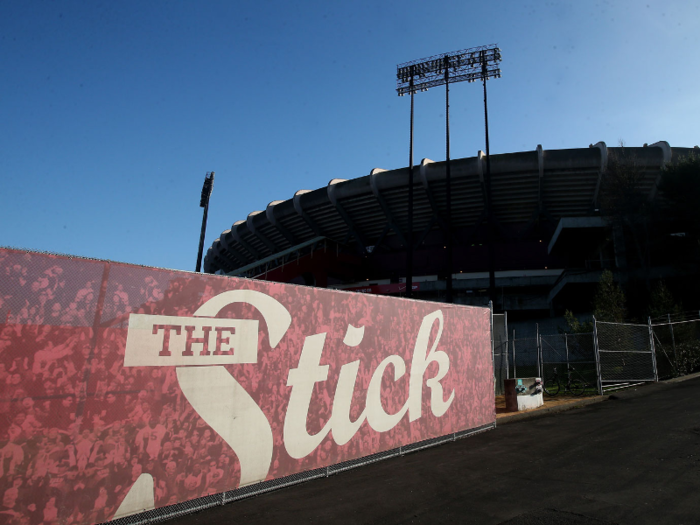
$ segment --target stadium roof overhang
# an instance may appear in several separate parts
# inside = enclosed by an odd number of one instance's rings
[[[327,186],[312,190],[299,190],[289,199],[270,202],[264,210],[251,212],[246,219],[235,222],[229,230],[225,230],[209,249],[204,260],[204,271],[228,273],[276,256],[320,237],[355,250],[357,254],[403,252],[408,231],[407,209],[409,170],[405,167],[393,170],[373,169],[369,175],[349,180],[333,178]],[[543,221],[549,222],[549,251],[563,249],[577,235],[587,235],[601,229],[597,211],[601,182],[610,158],[622,153],[621,148],[609,148],[601,142],[587,148],[555,150],[544,150],[540,145],[533,151],[491,155],[492,199],[495,222],[499,229],[525,235]],[[414,219],[412,233],[417,251],[433,248],[443,243],[446,226],[445,163],[425,159],[413,169],[414,201]],[[480,151],[476,157],[451,160],[452,192],[452,225],[457,243],[470,243],[485,227],[485,156]],[[662,166],[677,156],[687,154],[690,148],[672,148],[664,141],[641,148],[624,148],[625,153],[632,153],[643,172],[642,189],[653,197]]]

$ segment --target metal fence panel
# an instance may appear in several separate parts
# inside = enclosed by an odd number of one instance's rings
[[[556,367],[558,373],[564,375],[569,371],[574,379],[581,379],[591,386],[598,383],[599,392],[613,384],[652,381],[691,373],[700,370],[700,319],[649,324],[614,323],[595,321],[593,333],[539,335],[533,338],[517,338],[513,329],[506,358],[502,349],[502,344],[496,343],[497,352],[494,356],[497,378],[512,377],[551,377]]]
[[[507,379],[509,375],[508,368],[508,350],[509,346],[508,342],[507,325],[507,314],[493,314],[494,359],[495,391],[496,395],[504,395],[504,379]]]
[[[653,332],[657,363],[660,378],[667,378],[691,373],[700,367],[700,319],[682,322],[666,323],[653,325]]]
[[[513,373],[512,377],[540,377],[539,349],[538,338],[521,338],[512,340],[512,365]]]
[[[676,362],[674,353],[675,347],[675,343],[673,335],[673,327],[669,324],[658,326],[653,326],[653,332],[659,378],[670,378],[676,376]]]
[[[581,333],[579,334],[564,334],[544,335],[540,336],[542,363],[542,374],[544,379],[553,375],[555,367],[558,373],[564,375],[569,371],[574,379],[580,379],[589,385],[595,385],[597,380],[595,354],[593,333]]]
[[[647,381],[656,381],[654,357],[652,350],[648,325],[641,325],[600,322],[596,322],[600,368],[600,383]]]

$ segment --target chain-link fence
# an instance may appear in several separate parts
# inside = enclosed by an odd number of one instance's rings
[[[601,394],[606,390],[626,384],[654,381],[688,374],[700,370],[700,319],[676,320],[669,315],[658,319],[669,319],[669,322],[654,322],[650,318],[648,324],[617,323],[594,321],[594,333],[589,333],[541,335],[537,324],[537,337],[517,338],[515,329],[508,338],[506,314],[494,315],[494,368],[496,379],[496,395],[503,395],[503,379],[508,378],[540,377],[546,379],[553,376],[556,370],[560,377],[570,373],[572,379],[579,379],[585,382],[590,393],[596,390]]]
[[[672,324],[668,323],[660,326],[652,326],[653,332],[655,351],[657,363],[658,374],[660,378],[671,378],[677,375],[676,368],[676,352],[674,328]]]
[[[509,360],[508,351],[509,345],[507,329],[507,313],[502,314],[494,314],[493,316],[494,360],[495,395],[504,395],[504,379],[509,378]]]
[[[700,368],[700,320],[695,320],[652,324],[653,334],[653,340],[656,352],[656,356],[659,378],[666,378],[688,374]]]
[[[597,373],[593,332],[592,333],[541,335],[540,340],[543,379],[554,376],[555,372],[563,376],[570,373],[572,379],[578,379],[583,381],[589,389],[593,390],[597,389]]]
[[[509,359],[510,367],[509,372],[511,377],[541,377],[541,373],[540,350],[537,337],[533,338],[522,338],[516,339],[514,333],[511,345],[511,352],[512,359]]]
[[[657,374],[654,350],[652,340],[651,325],[612,323],[595,321],[596,347],[598,357],[599,389],[602,390],[607,386],[623,383],[653,381],[657,381]]]

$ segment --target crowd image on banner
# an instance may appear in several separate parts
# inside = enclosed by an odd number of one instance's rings
[[[237,476],[235,456],[179,396],[174,370],[123,368],[119,349],[124,347],[123,334],[112,331],[93,354],[91,322],[100,282],[90,281],[75,292],[67,289],[61,266],[49,267],[39,279],[28,284],[26,267],[16,264],[4,269],[6,281],[9,276],[18,288],[29,289],[37,296],[35,304],[7,314],[0,338],[0,417],[9,422],[5,446],[1,449],[0,476],[3,492],[0,522],[34,525],[41,523],[70,522],[70,518],[96,523],[109,519],[131,484],[145,471],[159,480],[155,490],[156,504],[160,506],[224,491]],[[162,300],[163,292],[153,278],[146,278],[140,291],[146,302]],[[128,298],[123,289],[117,289],[111,298],[113,310],[128,309]],[[86,395],[87,377],[96,389],[88,401]],[[34,355],[25,355],[23,349],[34,347]],[[72,327],[67,338],[63,324]]]
[[[124,366],[130,314],[188,317],[210,299],[234,287],[245,287],[269,294],[290,312],[292,321],[278,347],[272,348],[265,318],[250,304],[235,304],[221,311],[221,317],[259,320],[257,361],[225,365],[225,369],[256,403],[269,424],[272,437],[269,468],[259,481],[325,466],[486,423],[494,418],[488,311],[462,308],[444,313],[444,330],[439,348],[449,349],[449,371],[440,382],[441,402],[433,386],[423,386],[420,417],[409,422],[407,416],[388,431],[374,431],[363,418],[372,374],[386,357],[395,353],[409,367],[419,325],[436,307],[428,303],[407,302],[411,307],[394,308],[391,299],[272,283],[253,282],[0,249],[0,524],[38,525],[98,523],[112,519],[132,487],[146,473],[153,478],[153,505],[160,507],[234,489],[241,484],[241,458],[201,410],[197,411],[183,391],[176,366]],[[320,365],[327,366],[328,380],[315,383],[308,408],[306,427],[309,436],[320,434],[319,445],[303,457],[293,457],[285,440],[285,420],[289,406],[291,370],[299,365],[300,355],[309,335],[327,333]],[[362,423],[346,444],[339,445],[330,426],[342,366],[360,361],[348,406],[349,420]],[[381,382],[382,406],[387,415],[401,412],[409,391],[409,371],[402,377],[389,365]],[[353,347],[341,343],[350,326],[365,327],[363,343]],[[437,344],[443,326],[436,322],[430,328],[430,340]],[[426,381],[442,372],[435,363],[428,364],[424,374]],[[436,416],[430,402],[448,405],[445,416]],[[215,404],[217,392],[210,393]]]

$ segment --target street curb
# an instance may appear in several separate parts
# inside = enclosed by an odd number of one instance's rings
[[[695,373],[666,380],[660,381],[662,383],[673,383],[682,382],[700,377],[700,371]]]
[[[608,395],[580,399],[580,401],[576,401],[569,403],[542,409],[538,409],[507,415],[497,419],[496,425],[497,427],[501,425],[527,419],[533,419],[541,416],[550,415],[555,413],[562,412],[581,407],[602,402],[609,399]]]

